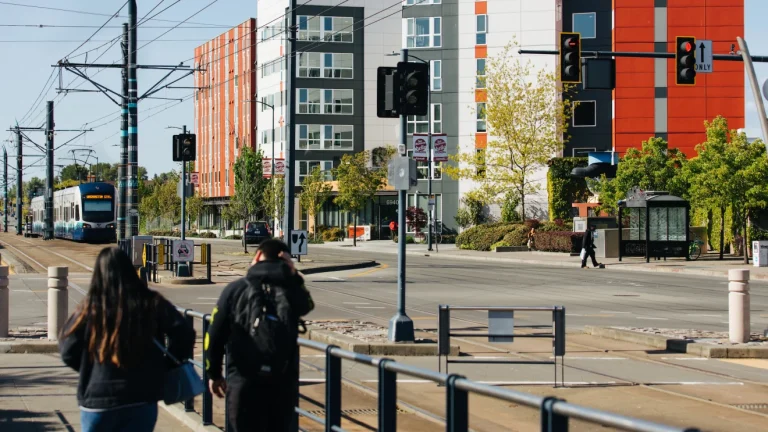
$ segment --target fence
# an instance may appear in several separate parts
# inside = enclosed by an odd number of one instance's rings
[[[460,375],[443,373],[402,364],[386,358],[377,358],[344,350],[339,347],[299,338],[298,346],[325,352],[325,415],[324,419],[299,407],[295,410],[298,415],[323,426],[326,431],[345,431],[341,428],[342,410],[341,396],[342,376],[341,360],[346,360],[378,369],[378,432],[393,432],[397,430],[397,378],[399,374],[433,382],[446,388],[445,432],[469,432],[469,394],[480,395],[541,410],[541,432],[567,432],[570,418],[577,419],[601,426],[632,432],[699,432],[698,428],[679,428],[624,416],[568,403],[564,400],[551,397],[544,397],[471,381]],[[202,369],[202,378],[206,388],[202,396],[202,421],[204,425],[212,424],[213,411],[212,398],[207,385],[207,374],[203,366],[208,359],[204,350],[202,362],[190,361],[197,367]],[[203,332],[207,333],[210,315],[188,309],[178,308],[190,323],[196,318],[202,320]],[[184,403],[186,411],[193,411],[193,401],[188,401]]]
[[[438,371],[441,371],[442,363],[442,357],[445,356],[445,370],[447,374],[449,363],[504,364],[552,364],[554,368],[554,385],[557,386],[557,359],[560,358],[561,372],[561,384],[564,385],[564,358],[566,350],[565,311],[564,306],[542,307],[495,307],[438,305]],[[449,360],[451,336],[470,338],[488,337],[490,343],[513,342],[515,338],[549,338],[553,340],[553,361],[525,360],[505,360],[499,359],[489,360],[475,359],[471,360],[457,359]],[[488,311],[488,333],[451,333],[450,324],[450,310],[457,311]],[[541,312],[552,312],[552,333],[539,333],[527,334],[515,333],[515,328],[538,328],[542,326],[514,326],[514,311]]]

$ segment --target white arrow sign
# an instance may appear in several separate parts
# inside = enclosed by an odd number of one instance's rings
[[[696,60],[695,69],[697,74],[706,73],[712,73],[713,69],[713,63],[712,40],[696,40],[695,58]]]
[[[303,230],[293,230],[291,233],[291,254],[295,256],[298,255],[307,255],[308,251],[308,238],[307,231]]]

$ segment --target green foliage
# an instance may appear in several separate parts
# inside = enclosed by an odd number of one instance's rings
[[[517,210],[520,203],[520,198],[515,192],[511,191],[506,194],[502,205],[501,212],[501,221],[505,223],[514,223],[521,222],[522,220]]]
[[[491,250],[495,250],[500,247],[509,247],[513,246],[511,245],[504,240],[500,240],[502,241],[497,242],[491,246]]]
[[[276,176],[274,180],[267,180],[261,202],[261,207],[263,212],[267,219],[272,220],[276,218],[277,220],[282,221],[285,211],[285,180],[284,176]],[[272,222],[271,226],[275,226]]]
[[[407,235],[406,238],[406,244],[413,244],[415,243],[415,239],[413,236],[409,235]],[[396,243],[398,243],[398,236],[393,236],[393,241]]]
[[[197,221],[199,216],[202,211],[204,204],[204,200],[200,195],[198,190],[195,190],[194,196],[186,197],[186,213],[188,221]],[[190,222],[189,228],[192,227]]]
[[[343,232],[340,228],[336,227],[330,227],[332,228],[325,229],[320,232],[322,240],[326,242],[341,241],[343,238]]]
[[[476,226],[486,222],[483,210],[485,204],[484,197],[478,191],[469,191],[461,200],[463,205],[458,210],[455,220],[460,228],[465,229],[472,226]]]
[[[321,211],[324,204],[331,195],[332,187],[326,180],[326,175],[319,168],[315,168],[308,176],[304,177],[302,184],[302,190],[299,196],[300,205],[307,213],[309,218],[313,220],[313,225],[317,225],[317,214]]]
[[[559,157],[549,160],[549,169],[547,175],[547,186],[549,201],[549,214],[550,220],[561,219],[571,219],[572,202],[584,202],[590,194],[586,179],[571,177],[571,173],[574,168],[581,167],[586,167],[588,163],[588,158],[582,157],[569,157],[567,158]]]
[[[483,251],[490,251],[492,245],[504,239],[506,235],[521,225],[514,224],[494,223],[492,224],[478,225],[468,229],[463,232],[456,237],[456,245],[461,249],[465,249]]]
[[[233,169],[235,180],[235,193],[231,198],[228,206],[224,208],[223,216],[228,220],[245,224],[262,209],[264,191],[268,182],[263,176],[262,154],[246,146],[240,149],[240,153],[235,162]],[[244,251],[247,252],[247,244],[243,243]]]
[[[552,231],[550,232],[543,232],[537,233],[536,240],[536,249],[542,251],[573,253],[580,253],[583,233],[576,233],[568,231]]]
[[[627,192],[634,186],[639,186],[642,190],[651,191],[667,191],[673,195],[684,197],[687,195],[688,185],[682,169],[686,162],[686,156],[676,148],[670,148],[665,140],[652,137],[642,143],[641,149],[630,148],[618,164],[616,178],[611,180],[606,180],[604,175],[601,182],[602,192],[600,197],[602,210],[616,215],[618,202],[626,197]]]
[[[426,226],[428,222],[428,218],[426,212],[422,209],[418,207],[412,206],[406,209],[406,220],[408,228],[414,232],[418,238],[422,236],[422,231]]]
[[[374,196],[376,192],[385,185],[387,173],[386,167],[369,168],[368,165],[371,158],[369,150],[353,154],[344,154],[339,165],[334,170],[334,177],[338,182],[338,195],[335,199],[336,204],[343,210],[350,212],[354,215],[354,224],[356,227],[358,214]],[[356,245],[356,237],[353,237],[353,244]]]
[[[522,225],[518,225],[504,236],[503,241],[512,246],[525,246],[527,243],[527,237],[529,230],[526,226]]]
[[[724,237],[724,247],[721,246],[720,239],[720,231],[723,224],[720,211],[712,211],[711,227],[712,226],[711,230],[710,243],[714,250],[723,251],[723,253],[728,252],[730,244],[733,242],[734,238],[732,227],[732,212],[730,208],[728,208],[725,214]]]

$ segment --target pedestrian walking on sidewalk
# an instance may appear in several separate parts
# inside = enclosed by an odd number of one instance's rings
[[[601,264],[596,261],[595,253],[594,240],[594,232],[596,227],[592,225],[587,228],[583,235],[581,255],[581,268],[587,268],[587,257],[591,258],[592,263],[594,268],[598,268]]]
[[[222,293],[212,313],[208,332],[205,336],[204,348],[207,352],[209,361],[206,365],[211,392],[219,397],[228,396],[228,415],[232,432],[280,432],[294,430],[298,423],[294,410],[297,405],[299,380],[297,339],[302,316],[308,314],[315,306],[300,274],[296,271],[290,256],[290,250],[286,244],[275,238],[261,243],[246,276],[229,284]],[[222,362],[226,348],[228,360],[226,380],[222,377]]]
[[[168,350],[178,360],[192,357],[195,338],[195,332],[171,303],[158,293],[149,289],[138,276],[129,257],[117,248],[104,248],[96,259],[89,291],[60,334],[59,348],[63,362],[80,373],[77,391],[83,432],[148,432],[154,430],[158,413],[158,401],[164,398],[164,377],[167,369],[174,366],[154,342],[169,339]]]

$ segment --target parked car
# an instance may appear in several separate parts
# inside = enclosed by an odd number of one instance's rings
[[[243,237],[242,241],[247,244],[258,244],[267,239],[272,238],[272,233],[268,223],[264,221],[256,221],[254,222],[249,222],[246,226],[246,231]]]

